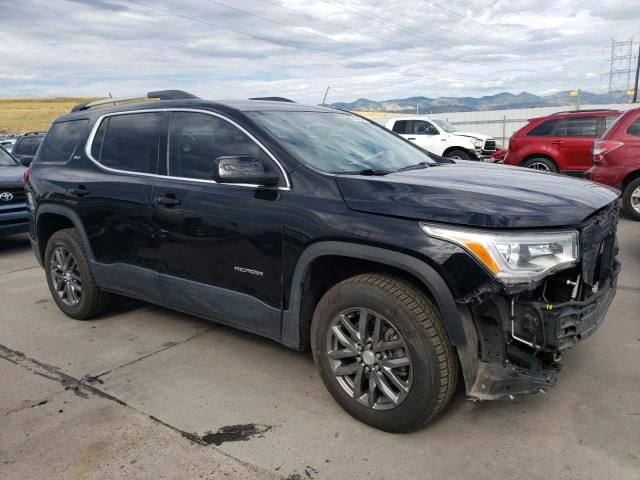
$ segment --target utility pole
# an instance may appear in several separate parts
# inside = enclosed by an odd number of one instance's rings
[[[635,78],[634,91],[632,103],[636,103],[638,96],[639,81],[640,73],[640,44],[639,42],[639,46],[637,58],[637,64]]]
[[[331,86],[327,86],[326,90],[323,97],[322,104],[320,104],[324,106],[326,104],[326,100],[330,87]]]
[[[633,50],[635,43],[632,37],[629,41],[617,41],[614,39],[611,40],[611,45],[606,49],[610,49],[610,55],[608,59],[609,65],[609,69],[608,73],[603,73],[601,77],[608,77],[608,84],[609,102],[613,102],[613,94],[623,92],[630,89],[631,81],[631,76],[633,72]]]

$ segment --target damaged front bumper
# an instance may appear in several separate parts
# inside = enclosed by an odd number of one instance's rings
[[[467,344],[459,353],[468,396],[475,399],[486,400],[543,392],[554,385],[561,367],[560,361],[564,352],[594,333],[603,321],[615,294],[620,264],[616,261],[617,247],[615,238],[617,210],[587,222],[581,230],[582,259],[580,264],[571,269],[552,275],[530,290],[511,292],[500,289],[459,306],[465,323],[473,328],[466,328]]]

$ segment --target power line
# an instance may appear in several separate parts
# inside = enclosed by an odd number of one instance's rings
[[[138,0],[124,0],[124,1],[158,12],[192,22],[235,33],[239,35],[246,36],[261,41],[274,44],[284,48],[310,51],[319,55],[339,60],[340,62],[359,63],[348,60],[343,57],[326,53],[323,51],[311,47],[298,45],[291,45],[268,38],[255,35],[240,31],[204,20],[154,6]],[[423,79],[433,75],[425,74],[415,74],[410,72],[402,71],[401,75]],[[362,64],[366,66],[367,63]]]
[[[209,3],[238,12],[287,28],[292,28],[302,30],[306,33],[310,33],[327,39],[333,42],[361,50],[365,52],[395,60],[402,57],[390,55],[351,43],[335,39],[327,35],[317,32],[310,32],[303,27],[293,25],[266,17],[260,15],[246,10],[231,6],[216,0],[205,0]],[[464,73],[451,70],[446,68],[438,67],[439,70],[459,76],[465,75]],[[433,68],[433,66],[422,62],[409,59],[405,60],[414,65],[422,65],[429,68]],[[451,60],[450,56],[444,58]]]

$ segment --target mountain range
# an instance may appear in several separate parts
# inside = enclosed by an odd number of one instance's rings
[[[361,98],[353,102],[339,102],[331,104],[332,107],[353,111],[373,111],[403,113],[414,113],[418,105],[420,113],[433,113],[494,110],[539,107],[568,106],[576,106],[576,98],[571,96],[569,91],[562,91],[550,95],[540,96],[525,92],[515,94],[504,92],[493,95],[480,97],[446,97],[430,98],[422,96],[378,101]],[[581,91],[581,104],[596,105],[609,103],[609,93],[599,94]],[[630,99],[626,92],[613,93],[612,103],[628,103]]]

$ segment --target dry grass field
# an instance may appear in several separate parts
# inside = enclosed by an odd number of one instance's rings
[[[0,133],[23,133],[29,131],[46,131],[54,119],[60,115],[69,112],[74,105],[91,100],[90,98],[80,98],[58,97],[56,98],[44,98],[0,99]]]

